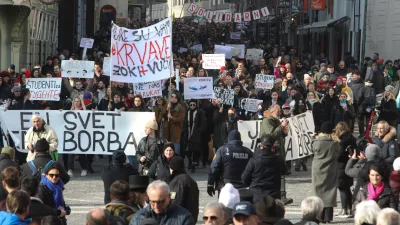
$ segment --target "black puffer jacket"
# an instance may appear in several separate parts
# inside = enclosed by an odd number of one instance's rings
[[[159,215],[154,212],[149,205],[144,208],[139,210],[130,221],[129,225],[141,225],[143,220],[149,218],[151,218],[157,220],[158,224],[167,225],[194,225],[195,223],[190,212],[184,208],[178,205],[172,204],[170,204],[167,208],[165,212],[165,213]]]
[[[15,162],[14,162],[8,154],[0,154],[0,174],[2,170],[8,167],[14,167],[18,169],[19,170],[20,170],[20,166]]]
[[[201,151],[203,136],[204,131],[207,129],[207,120],[204,113],[202,109],[197,108],[196,110],[191,112],[191,110],[186,111],[185,116],[182,127],[182,136],[181,143],[182,151],[180,152],[185,152],[188,147],[191,151]],[[192,120],[193,124],[191,129],[189,124],[190,122],[190,118],[191,114],[194,118]]]
[[[148,173],[149,178],[152,180],[161,180],[167,183],[169,183],[170,177],[170,169],[169,162],[165,156],[163,155],[158,157],[157,161],[153,162],[153,163],[150,167]],[[171,160],[173,158],[172,156]]]
[[[353,178],[352,178],[345,174],[345,168],[349,159],[348,155],[349,155],[347,151],[346,152],[347,147],[351,146],[351,149],[356,149],[357,147],[356,140],[352,133],[349,131],[344,133],[339,137],[340,141],[340,154],[338,160],[338,188],[348,188],[352,186],[353,184]]]
[[[363,92],[362,92],[364,85],[364,81],[360,78],[359,80],[355,81],[353,80],[350,84],[350,88],[353,94],[353,103],[355,107],[356,111],[357,109],[356,107],[360,104],[361,104],[363,97]]]
[[[378,108],[379,111],[380,109],[379,119],[378,117],[378,122],[382,120],[384,120],[388,122],[390,126],[396,126],[397,118],[396,119],[397,114],[396,101],[392,99],[387,100],[384,98],[382,98],[380,105]]]
[[[150,167],[154,161],[156,161],[159,155],[162,154],[163,150],[163,143],[166,142],[162,139],[157,137],[156,136],[154,141],[149,147],[149,136],[147,136],[142,138],[139,142],[138,146],[137,155],[138,161],[143,156],[147,157],[147,162],[145,165],[146,169]]]
[[[356,114],[353,106],[351,105],[347,105],[347,111],[345,111],[339,102],[335,102],[335,104],[332,108],[331,117],[330,121],[334,128],[339,122],[346,122],[346,124],[350,126],[351,121],[355,118]]]
[[[375,201],[379,206],[382,209],[387,208],[391,208],[397,210],[394,195],[389,185],[387,184],[386,183],[383,191]],[[359,203],[367,199],[369,195],[368,193],[368,189],[367,187],[368,183],[362,185],[359,190],[353,204],[355,206]]]
[[[250,189],[253,193],[253,202],[257,202],[262,199],[266,195],[270,195],[274,197],[279,199],[281,196],[280,192],[281,188],[281,176],[287,172],[287,169],[285,163],[285,159],[281,156],[264,149],[257,149],[254,153],[253,157],[249,161],[244,172],[242,174],[241,178],[244,186],[250,186]]]

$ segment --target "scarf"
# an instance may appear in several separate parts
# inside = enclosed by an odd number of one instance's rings
[[[368,196],[367,200],[376,200],[383,191],[384,189],[384,183],[382,182],[380,186],[379,186],[375,189],[372,183],[370,182],[367,186],[369,196]]]
[[[64,209],[64,204],[63,193],[64,185],[61,179],[55,184],[54,184],[44,176],[42,176],[41,179],[41,183],[43,184],[53,192],[53,198],[56,209],[60,210],[63,209]]]

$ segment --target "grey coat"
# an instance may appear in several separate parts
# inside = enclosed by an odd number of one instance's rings
[[[338,168],[338,164],[337,159],[340,153],[339,150],[339,143],[334,141],[330,136],[318,136],[312,143],[312,150],[314,154],[312,165],[312,195],[316,196],[322,199],[324,203],[324,207],[336,207],[337,190]]]

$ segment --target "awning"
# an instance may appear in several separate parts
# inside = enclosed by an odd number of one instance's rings
[[[346,16],[338,19],[332,19],[318,22],[312,23],[313,24],[303,26],[298,28],[297,31],[298,34],[303,34],[308,33],[308,31],[317,33],[321,32],[325,32],[327,28],[329,28],[334,27],[347,21],[348,19],[349,21],[349,17]]]

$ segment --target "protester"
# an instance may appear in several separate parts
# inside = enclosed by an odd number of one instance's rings
[[[147,175],[150,167],[158,158],[162,150],[163,140],[159,138],[156,133],[158,130],[158,126],[155,120],[148,120],[145,125],[145,133],[147,136],[142,138],[139,142],[137,151],[135,156],[128,156],[129,163],[136,169],[138,168],[138,164],[137,159],[140,163],[140,168],[139,170],[142,175]]]
[[[283,219],[285,212],[284,206],[283,202],[268,195],[264,195],[255,205],[255,207],[259,222],[258,224],[267,225],[276,224]]]
[[[6,202],[7,212],[3,211],[0,211],[0,224],[21,225],[27,225],[31,223],[33,219],[27,218],[29,212],[30,202],[30,198],[28,194],[26,192],[18,190],[15,190],[8,195],[7,198]]]
[[[86,225],[109,225],[109,222],[107,218],[106,214],[104,210],[100,208],[94,208],[88,212],[86,219]]]
[[[15,162],[14,163],[15,150],[11,147],[3,147],[0,156],[0,174],[1,172],[1,171],[8,167],[14,167],[20,170],[20,166]]]
[[[19,171],[14,167],[6,167],[1,173],[1,185],[4,190],[4,192],[0,198],[0,210],[5,211],[6,211],[6,199],[9,194],[20,187],[20,180]]]
[[[378,215],[380,211],[379,207],[375,201],[367,200],[362,202],[361,202],[357,205],[356,205],[354,217],[354,223],[355,225],[376,224],[376,220]]]
[[[182,130],[182,126],[185,115],[185,110],[183,106],[180,102],[181,102],[181,96],[179,92],[175,91],[171,94],[171,96],[170,101],[167,106],[167,113],[163,115],[164,121],[163,133],[163,137],[170,141],[170,142],[174,143],[174,147],[176,154],[180,155],[181,154],[180,143],[180,139]]]
[[[388,165],[392,165],[396,157],[397,157],[398,147],[396,140],[396,129],[393,127],[389,126],[389,124],[385,121],[380,121],[377,125],[377,130],[374,137],[372,139],[374,143],[375,143],[382,149],[381,154],[382,158],[385,159],[385,160]]]
[[[149,176],[131,175],[130,174],[129,179],[130,196],[129,198],[128,205],[132,207],[134,210],[136,212],[141,209],[148,205],[147,201],[148,197],[146,191],[147,187],[149,184]]]
[[[222,203],[213,202],[209,202],[205,205],[204,209],[203,218],[203,225],[225,225],[227,217],[225,213],[224,205],[220,204]]]
[[[234,205],[232,213],[234,225],[240,225],[244,224],[249,225],[257,225],[259,220],[256,211],[255,207],[249,202],[240,202]]]
[[[110,194],[111,200],[110,202],[106,204],[105,209],[107,215],[109,216],[113,216],[118,217],[127,223],[129,223],[135,212],[134,208],[130,207],[128,204],[129,197],[130,193],[129,194],[130,188],[128,182],[120,180],[118,180],[113,183],[112,184],[110,188]]]
[[[317,224],[319,224],[324,208],[324,204],[321,198],[314,196],[310,196],[301,201],[301,209],[302,217],[301,221],[295,224],[296,225]]]
[[[163,155],[158,156],[158,157],[157,161],[153,162],[149,170],[148,175],[152,180],[161,180],[165,182],[169,183],[170,179],[170,161],[176,156],[174,148],[174,144],[171,142],[166,142],[164,146],[164,150]]]
[[[400,224],[400,215],[396,210],[389,208],[385,208],[380,211],[377,217],[376,222],[377,225],[393,225]]]

